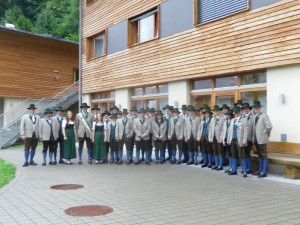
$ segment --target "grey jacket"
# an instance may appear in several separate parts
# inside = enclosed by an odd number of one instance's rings
[[[126,138],[131,138],[133,135],[133,125],[132,121],[128,118],[126,118],[126,122],[124,127],[123,120],[123,118],[119,119],[118,119],[116,123],[116,138],[118,139],[122,139],[123,137],[124,130],[125,130],[125,134]]]
[[[32,120],[30,119],[30,115],[28,114],[22,116],[20,127],[20,134],[21,136],[25,135],[25,137],[30,138],[32,138],[33,131],[33,127],[35,126],[35,129],[36,137],[39,137],[39,131],[38,133],[40,117],[41,116],[35,115],[35,124],[33,124]]]
[[[151,124],[145,117],[143,125],[141,122],[141,120],[140,118],[136,118],[134,122],[134,131],[136,135],[135,138],[136,141],[147,140],[151,139],[149,135],[151,131]],[[143,138],[142,140],[140,136],[141,135],[144,134],[145,136],[144,140]]]
[[[177,118],[177,122],[174,126],[174,122],[175,118],[174,117],[170,119],[169,127],[168,132],[168,138],[171,139],[173,135],[174,131],[174,127],[175,127],[175,131],[177,140],[182,140],[184,135],[185,119],[182,118],[184,117],[179,117]]]
[[[42,118],[39,123],[39,138],[40,138],[44,141],[49,141],[51,136],[51,127],[49,123],[48,122],[47,118]],[[51,117],[52,123],[52,128],[54,140],[57,140],[58,138],[58,132],[59,128],[52,118]]]
[[[273,128],[268,116],[268,115],[261,113],[260,115],[259,113],[259,118],[256,125],[255,124],[255,120],[256,116],[253,117],[253,143],[256,137],[258,144],[266,144],[269,142],[269,138],[272,128]]]
[[[85,132],[87,137],[91,137],[92,136],[91,131],[91,129],[93,121],[93,115],[90,113],[88,113],[87,119],[86,119],[88,123],[87,125],[91,128],[89,129],[84,125],[85,123],[84,118],[82,118],[82,114],[80,113],[79,112],[76,116],[75,121],[75,125],[77,130],[77,134],[79,138],[85,137],[84,136]]]
[[[166,139],[167,122],[165,120],[162,124],[161,122],[160,128],[158,125],[159,124],[154,121],[153,120],[152,125],[153,139],[154,141],[158,139],[157,136],[161,139],[159,140],[161,140],[165,141]]]
[[[238,122],[237,126],[237,140],[240,147],[247,146],[248,130],[247,123],[246,119],[241,117]],[[228,132],[228,137],[227,141],[230,145],[231,144],[233,137],[234,123],[235,119],[234,117],[231,121],[230,126]]]
[[[190,139],[192,134],[193,134],[193,136],[196,140],[198,133],[198,131],[201,121],[200,117],[195,116],[193,117],[189,117],[185,119],[185,128],[184,135],[186,140],[188,140]]]

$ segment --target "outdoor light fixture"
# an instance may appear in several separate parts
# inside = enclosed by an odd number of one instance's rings
[[[285,103],[286,99],[285,100],[285,95],[283,94],[279,94],[279,100],[283,105]]]
[[[58,80],[60,76],[58,75],[60,75],[60,71],[58,70],[54,70],[54,76],[55,80]]]

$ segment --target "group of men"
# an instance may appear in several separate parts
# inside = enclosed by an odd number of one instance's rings
[[[230,175],[236,175],[238,163],[241,162],[243,178],[251,173],[263,177],[267,176],[268,161],[266,149],[272,126],[268,116],[261,111],[262,106],[258,100],[251,105],[238,100],[232,109],[224,103],[221,107],[215,105],[212,110],[205,104],[198,110],[190,105],[182,105],[181,110],[168,105],[163,107],[163,111],[148,107],[137,110],[136,107],[132,107],[129,113],[126,108],[121,111],[115,106],[101,114],[107,135],[104,141],[106,148],[107,159],[110,151],[110,163],[123,164],[123,150],[125,144],[126,152],[126,164],[133,164],[133,154],[134,144],[136,148],[136,166],[144,160],[148,165],[152,160],[152,151],[155,140],[160,139],[164,143],[163,148],[168,154],[167,158],[164,153],[158,156],[160,164],[170,160],[171,165],[184,163],[197,165],[201,163],[203,168],[207,167],[218,171],[223,170],[224,162],[229,161],[229,169],[225,171]],[[25,162],[23,166],[35,165],[34,158],[38,137],[44,141],[43,151],[44,159],[43,166],[46,162],[44,153],[49,149],[50,164],[56,164],[57,147],[60,143],[60,163],[64,163],[62,158],[63,150],[63,138],[61,132],[61,125],[63,108],[56,109],[56,117],[52,116],[51,110],[45,112],[45,116],[42,120],[35,112],[35,105],[29,105],[29,114],[23,116],[21,123],[21,136],[25,143]],[[91,127],[93,122],[96,121],[101,109],[96,105],[92,108],[92,112],[88,112],[89,107],[87,103],[82,103],[81,110],[76,116],[75,121],[79,146],[78,153],[80,165],[82,161],[83,144],[86,143],[89,164],[93,164],[93,148]],[[166,125],[163,136],[159,136],[153,126],[156,115],[162,115]],[[259,157],[259,170],[252,173],[251,150],[254,145]],[[198,162],[199,151],[203,158]]]

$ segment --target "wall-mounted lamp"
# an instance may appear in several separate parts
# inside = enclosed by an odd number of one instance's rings
[[[179,101],[174,101],[174,108],[178,108],[179,103],[177,102]]]
[[[285,95],[283,94],[279,94],[279,99],[280,103],[284,104],[286,100]]]
[[[54,76],[55,80],[58,80],[60,76],[60,71],[58,70],[54,70]]]
[[[123,105],[119,104],[117,105],[120,111],[122,110],[122,106]]]

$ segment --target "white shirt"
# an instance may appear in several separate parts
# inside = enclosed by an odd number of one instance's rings
[[[67,124],[67,120],[65,118],[62,123],[62,127],[65,128]],[[69,124],[74,124],[74,121],[69,121],[68,125]],[[75,124],[74,127],[75,129]]]

